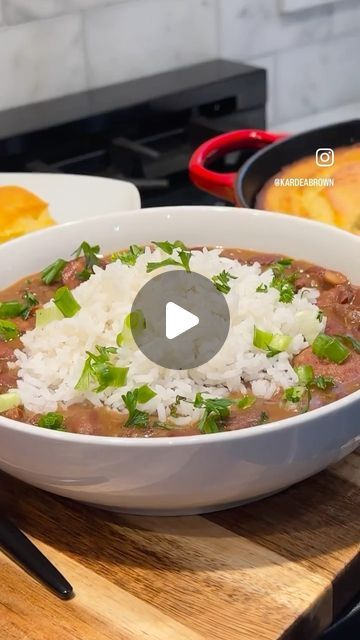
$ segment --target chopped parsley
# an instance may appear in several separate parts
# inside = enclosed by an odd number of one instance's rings
[[[270,285],[273,288],[277,289],[279,292],[279,301],[285,303],[292,303],[296,291],[295,286],[295,281],[297,276],[297,272],[286,273],[287,269],[294,262],[289,258],[285,258],[276,262],[271,266],[273,273],[273,278]]]
[[[157,242],[152,243],[168,255],[177,255],[177,259],[170,257],[158,262],[149,262],[147,265],[147,274],[159,268],[167,266],[176,266],[184,268],[186,272],[190,272],[190,261],[192,254],[180,240],[170,243],[169,241]]]
[[[293,386],[295,387],[290,387],[285,390],[284,397],[285,400],[292,403],[296,403],[300,401],[305,391],[306,390],[304,386]]]
[[[37,425],[42,428],[53,430],[64,431],[64,416],[57,412],[50,412],[40,416],[37,422]]]
[[[257,287],[256,292],[264,293],[267,293],[268,291],[268,286],[264,283],[262,283]]]
[[[203,414],[199,422],[198,427],[201,433],[215,433],[219,431],[220,422],[224,421],[230,414],[229,408],[235,402],[231,399],[227,398],[214,398],[204,399],[202,393],[197,393],[193,404],[195,408],[203,408],[204,410]]]
[[[299,381],[299,385],[286,389],[282,398],[287,402],[296,403],[300,402],[306,393],[306,402],[302,408],[302,412],[307,412],[309,409],[311,398],[311,390],[315,388],[322,390],[326,390],[335,387],[335,380],[330,376],[323,375],[315,376],[312,366],[308,365],[302,365],[295,369],[296,374],[297,373]]]
[[[230,292],[231,288],[229,283],[231,279],[237,279],[236,276],[231,275],[230,272],[224,270],[217,275],[216,275],[211,278],[212,282],[214,283],[217,290],[222,293],[226,294]]]
[[[261,425],[267,423],[269,420],[269,416],[266,411],[262,411],[260,414],[259,420],[258,421],[258,425]]]
[[[119,259],[121,263],[128,266],[135,266],[137,260],[140,255],[144,254],[146,248],[134,244],[130,246],[128,251],[119,252],[112,254],[111,259],[113,262]]]
[[[335,379],[330,376],[324,375],[320,375],[315,377],[311,385],[321,390],[325,390],[333,388],[335,385]]]
[[[85,266],[82,272],[78,272],[77,276],[79,280],[84,281],[88,280],[93,273],[93,266],[100,266],[100,260],[98,256],[100,252],[100,246],[98,245],[91,246],[88,242],[84,241],[72,254],[76,258],[83,256],[85,259]]]
[[[128,367],[117,367],[110,363],[110,355],[117,353],[116,347],[108,347],[96,346],[97,354],[86,352],[88,356],[86,360],[80,377],[75,387],[77,391],[89,391],[94,384],[97,385],[94,392],[99,393],[108,388],[116,388],[124,386],[126,383],[128,371]]]
[[[148,412],[137,409],[139,389],[134,389],[133,391],[129,391],[124,395],[122,395],[122,399],[129,414],[127,419],[124,425],[126,427],[134,426],[139,427],[146,427],[149,420],[149,416]]]
[[[29,291],[25,291],[23,295],[24,305],[23,304],[23,309],[20,315],[24,318],[23,319],[27,320],[31,313],[32,308],[38,305],[39,304],[38,300],[34,294]]]

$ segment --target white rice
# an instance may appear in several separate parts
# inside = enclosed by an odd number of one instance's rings
[[[16,353],[19,370],[18,389],[24,406],[29,410],[42,413],[56,410],[59,403],[67,405],[87,399],[95,405],[103,404],[120,411],[125,410],[121,395],[146,383],[158,394],[144,406],[146,410],[157,415],[162,422],[169,416],[170,406],[179,394],[192,400],[197,392],[205,392],[210,397],[227,396],[230,392],[245,393],[247,383],[255,396],[270,398],[280,388],[284,389],[294,385],[299,380],[291,365],[293,356],[303,350],[325,326],[326,319],[319,321],[316,300],[319,294],[315,289],[305,289],[298,292],[290,304],[279,303],[279,291],[270,287],[266,293],[255,292],[260,283],[270,284],[273,275],[270,268],[261,274],[260,264],[242,265],[236,261],[220,256],[220,249],[194,251],[190,263],[191,270],[209,278],[225,269],[238,278],[230,281],[231,291],[226,296],[231,318],[230,330],[225,344],[215,357],[206,364],[196,369],[179,371],[162,368],[149,360],[134,346],[120,347],[111,360],[115,365],[129,368],[126,386],[116,389],[107,389],[100,393],[91,392],[81,393],[74,389],[81,374],[86,357],[86,351],[96,353],[96,345],[116,346],[116,337],[122,329],[124,318],[130,313],[132,303],[139,290],[149,279],[173,267],[165,267],[147,275],[146,266],[150,259],[150,248],[139,257],[134,267],[129,267],[118,261],[109,264],[105,270],[95,267],[95,275],[72,291],[82,309],[72,318],[65,318],[25,333],[22,338],[23,350]],[[272,333],[289,335],[293,338],[287,350],[271,358],[252,345],[254,326]],[[176,422],[181,425],[198,418],[201,412],[186,402],[181,401]],[[158,249],[151,254],[151,261],[158,261],[168,257]]]

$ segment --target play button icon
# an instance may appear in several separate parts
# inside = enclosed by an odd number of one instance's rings
[[[199,324],[199,317],[172,302],[166,303],[166,338],[171,340],[186,332]]]
[[[147,358],[158,365],[168,369],[183,370],[196,368],[211,360],[222,347],[227,337],[230,324],[229,309],[224,295],[218,291],[211,280],[197,273],[174,269],[151,278],[139,291],[133,303],[130,324],[133,337],[138,347]]]

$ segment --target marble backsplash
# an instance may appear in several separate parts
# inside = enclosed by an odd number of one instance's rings
[[[269,124],[304,116],[360,99],[360,75],[358,71],[360,56],[360,0],[341,0],[292,14],[280,14],[278,0],[0,0],[0,109],[4,109],[159,72],[217,57],[249,62],[267,68],[269,90],[268,113]]]

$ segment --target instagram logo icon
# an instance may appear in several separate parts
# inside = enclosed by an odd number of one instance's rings
[[[316,150],[316,164],[321,167],[329,167],[333,166],[334,162],[334,150],[330,148],[320,148]]]

